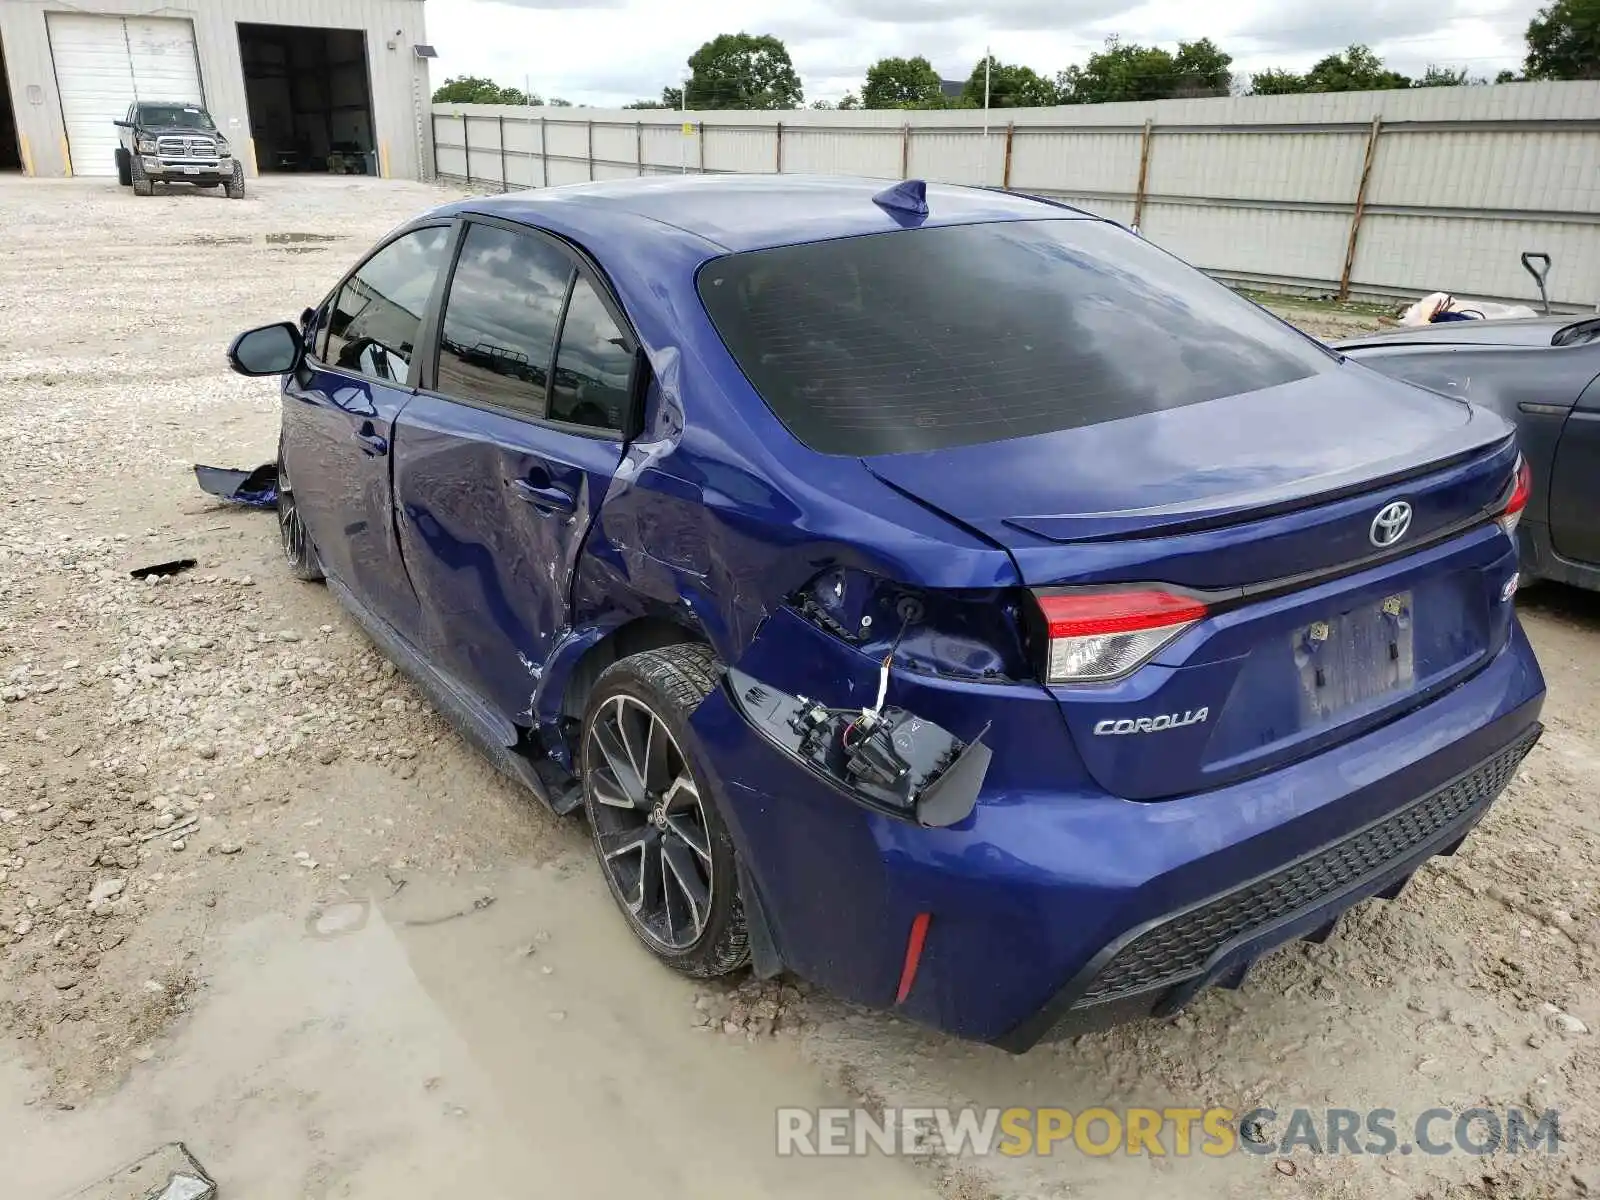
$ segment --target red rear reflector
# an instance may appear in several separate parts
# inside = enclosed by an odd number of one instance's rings
[[[1095,594],[1040,595],[1037,599],[1053,639],[1140,631],[1196,621],[1207,615],[1206,605],[1191,598],[1157,590],[1138,590]]]
[[[931,915],[924,911],[915,916],[909,935],[903,967],[896,999],[896,1005],[903,1003],[909,995],[916,977]]]

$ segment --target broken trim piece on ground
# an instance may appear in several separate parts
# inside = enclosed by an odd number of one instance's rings
[[[194,470],[197,483],[203,491],[227,501],[270,511],[278,506],[278,464],[272,461],[249,471],[194,464]]]

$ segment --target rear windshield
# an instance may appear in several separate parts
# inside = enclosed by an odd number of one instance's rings
[[[1051,432],[1144,414],[1287,383],[1336,366],[1336,359],[1225,287],[1118,227],[1083,218],[917,229],[739,253],[707,263],[698,274],[699,295],[734,359],[774,413],[799,440],[818,452],[859,456],[940,449]]]

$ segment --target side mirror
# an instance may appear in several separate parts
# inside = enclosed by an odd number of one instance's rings
[[[302,334],[292,323],[284,322],[255,329],[238,335],[229,347],[227,354],[230,365],[235,372],[248,376],[282,375],[295,370],[302,358],[304,346]]]
[[[113,121],[114,126],[121,128],[126,128],[130,129],[134,128],[134,123],[124,119],[118,119]]]

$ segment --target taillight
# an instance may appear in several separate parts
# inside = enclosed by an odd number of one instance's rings
[[[1047,683],[1069,683],[1113,680],[1133,671],[1185,630],[1207,615],[1206,605],[1190,597],[1156,589],[1143,589],[1098,593],[1078,592],[1035,596],[1048,631]]]
[[[1510,536],[1514,536],[1522,514],[1530,499],[1532,488],[1532,475],[1531,468],[1523,456],[1519,454],[1515,472],[1515,481],[1510,499],[1496,518],[1496,523]]]

